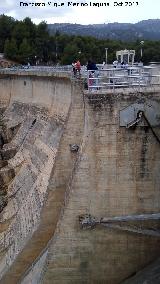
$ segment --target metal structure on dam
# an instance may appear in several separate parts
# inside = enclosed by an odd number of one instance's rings
[[[0,283],[20,283],[24,284],[33,283],[41,283],[68,284],[72,283],[103,284],[160,283],[160,177],[159,173],[160,165],[160,85],[155,82],[159,77],[153,74],[154,82],[148,86],[138,77],[138,85],[136,75],[126,75],[134,78],[134,84],[130,81],[121,85],[113,80],[107,81],[108,89],[102,88],[103,78],[99,77],[101,84],[97,83],[97,88],[92,87],[85,91],[83,87],[83,80],[72,79],[69,72],[60,72],[29,70],[14,71],[0,70]],[[115,73],[115,81],[120,78]]]

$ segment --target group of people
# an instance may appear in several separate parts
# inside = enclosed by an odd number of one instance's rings
[[[94,77],[98,77],[98,73],[96,72],[98,69],[98,68],[95,63],[91,60],[88,60],[87,66],[86,67],[88,72],[89,70],[89,75],[88,86],[86,86],[91,88],[92,86],[96,86],[97,84],[97,79]],[[79,77],[80,79],[81,71],[81,64],[79,60],[77,61],[72,63],[72,66],[73,74],[75,78]]]
[[[77,61],[72,63],[72,68],[74,76],[75,78],[76,76],[78,75],[76,74],[81,75],[81,64],[79,60]],[[99,69],[97,67],[96,65],[93,61],[89,60],[88,59],[87,67],[87,71],[90,70],[93,75],[95,71]]]

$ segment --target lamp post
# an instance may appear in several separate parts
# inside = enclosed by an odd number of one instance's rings
[[[56,40],[55,47],[55,51],[56,63],[57,63],[58,52],[58,48],[57,39]]]
[[[79,59],[78,57],[79,60],[81,56],[81,50],[78,51],[78,55]]]
[[[35,63],[37,67],[37,59],[36,61],[37,57],[35,54]]]
[[[141,60],[143,56],[143,47],[142,49],[144,42],[145,41],[142,41],[140,42],[141,46]]]
[[[106,65],[107,65],[108,53],[108,48],[105,48],[106,61]]]

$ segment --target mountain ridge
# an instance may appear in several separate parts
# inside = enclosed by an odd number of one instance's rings
[[[160,19],[150,19],[146,20],[143,20],[134,24],[130,23],[119,23],[117,22],[105,24],[92,24],[86,25],[67,23],[60,23],[48,24],[48,29],[50,33],[51,34],[55,34],[58,30],[58,32],[63,33],[70,35],[92,36],[100,39],[104,39],[119,40],[125,41],[148,40],[160,40]]]

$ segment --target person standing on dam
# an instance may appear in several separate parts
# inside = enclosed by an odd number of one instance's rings
[[[77,62],[75,64],[76,74],[77,72],[80,78],[81,72],[80,73],[81,70],[81,64],[79,60],[77,60]]]
[[[76,62],[72,62],[72,69],[74,77],[76,77],[76,72],[77,74],[76,67]]]
[[[97,76],[98,78],[98,72],[95,72],[99,69],[98,68],[94,62],[90,60],[88,60],[87,69],[87,70],[89,73],[89,87],[92,87],[90,86],[95,85],[95,86],[99,83],[97,82],[98,80],[96,79],[92,79]]]

